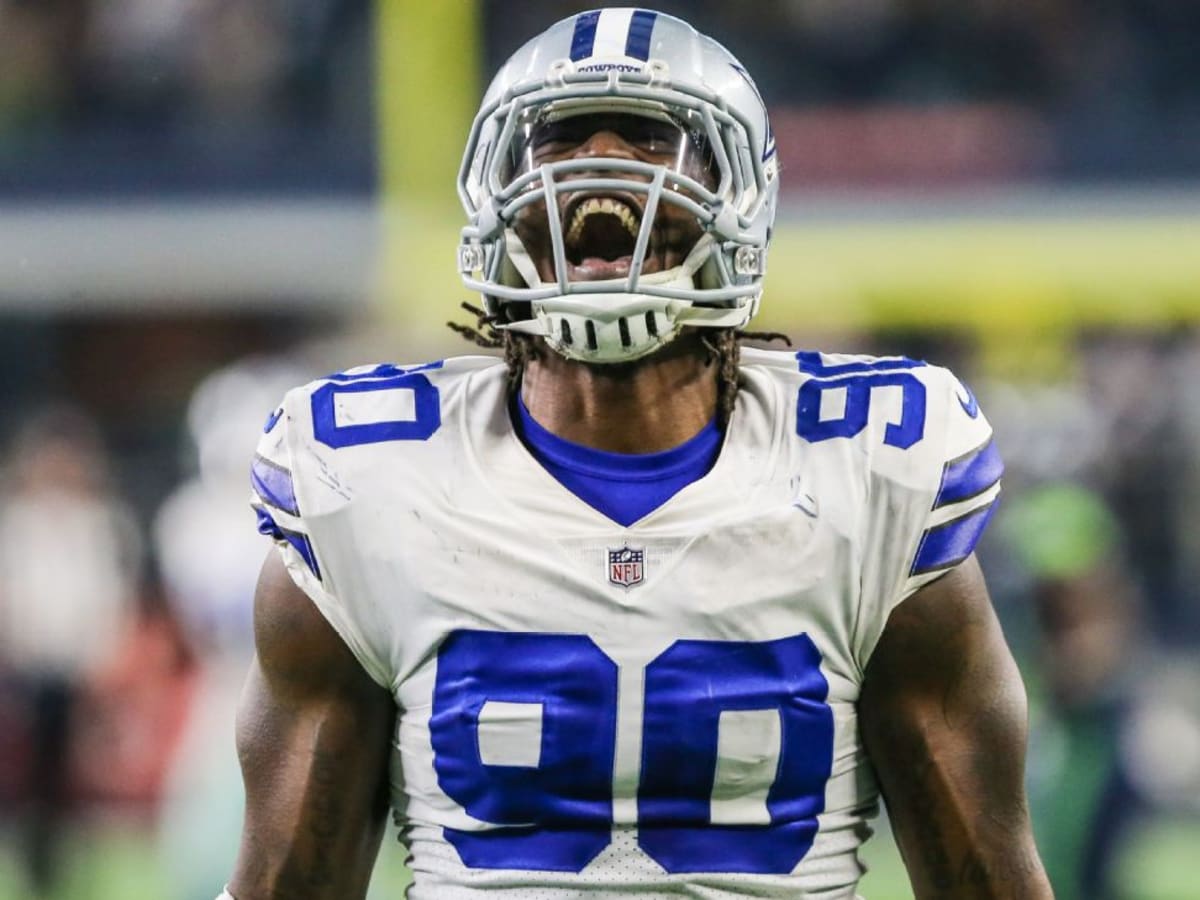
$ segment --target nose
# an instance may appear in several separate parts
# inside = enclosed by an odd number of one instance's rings
[[[595,132],[577,148],[574,156],[578,158],[595,157],[605,157],[631,159],[635,158],[634,149],[622,136],[615,131],[608,129],[602,129]]]

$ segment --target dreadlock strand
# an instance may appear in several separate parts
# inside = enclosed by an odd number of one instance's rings
[[[503,340],[499,337],[490,332],[453,322],[447,322],[446,325],[453,331],[471,341],[478,346],[489,349],[499,349],[503,344]]]
[[[524,372],[530,361],[536,357],[536,350],[533,339],[527,335],[504,331],[502,343],[507,371],[507,384],[510,394],[515,394],[519,389]]]
[[[793,346],[791,339],[787,334],[780,332],[762,332],[742,331],[737,333],[740,340],[753,340],[765,343],[771,343],[777,341],[781,341],[786,344],[789,348]]]
[[[739,386],[739,370],[740,346],[738,333],[732,329],[722,329],[713,337],[717,348],[716,360],[718,365],[718,414],[720,427],[726,427],[732,418]]]
[[[498,318],[494,315],[488,313],[483,309],[463,300],[460,304],[460,308],[474,315],[481,323],[486,322],[493,322]]]
[[[477,319],[474,326],[460,324],[451,321],[446,323],[452,331],[479,346],[488,349],[498,349],[505,346],[505,337],[503,332],[496,327],[499,317],[467,302],[463,302],[459,306]]]

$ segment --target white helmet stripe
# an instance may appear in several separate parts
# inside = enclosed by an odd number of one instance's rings
[[[595,42],[591,56],[599,57],[624,57],[631,22],[634,10],[630,9],[607,9],[602,11],[597,25]]]

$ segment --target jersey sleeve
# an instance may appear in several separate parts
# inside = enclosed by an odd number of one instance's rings
[[[334,462],[312,438],[310,390],[299,388],[289,393],[268,419],[250,467],[251,500],[260,533],[273,539],[294,582],[312,601],[372,679],[384,687],[392,687],[386,651],[372,642],[369,635],[379,633],[372,622],[370,605],[357,605],[351,585],[353,573],[340,570],[339,522],[353,494],[339,480]]]
[[[864,666],[893,609],[915,592],[970,557],[995,510],[1001,487],[1003,465],[991,428],[972,393],[949,370],[931,366],[918,371],[924,388],[925,422],[923,439],[907,450],[883,454],[873,469],[864,572],[864,607],[860,621],[860,657]]]

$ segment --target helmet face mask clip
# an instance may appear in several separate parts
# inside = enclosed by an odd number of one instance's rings
[[[471,223],[464,229],[458,259],[465,284],[482,293],[489,313],[503,310],[501,327],[540,336],[566,357],[597,363],[627,362],[647,355],[673,339],[683,327],[740,327],[757,308],[778,184],[765,113],[751,82],[729,52],[676,19],[643,11],[605,10],[564,20],[522,48],[498,74],[474,123],[458,186]],[[652,25],[644,59],[578,57],[580,23],[595,19],[612,33],[614,16],[618,28],[640,16]]]

